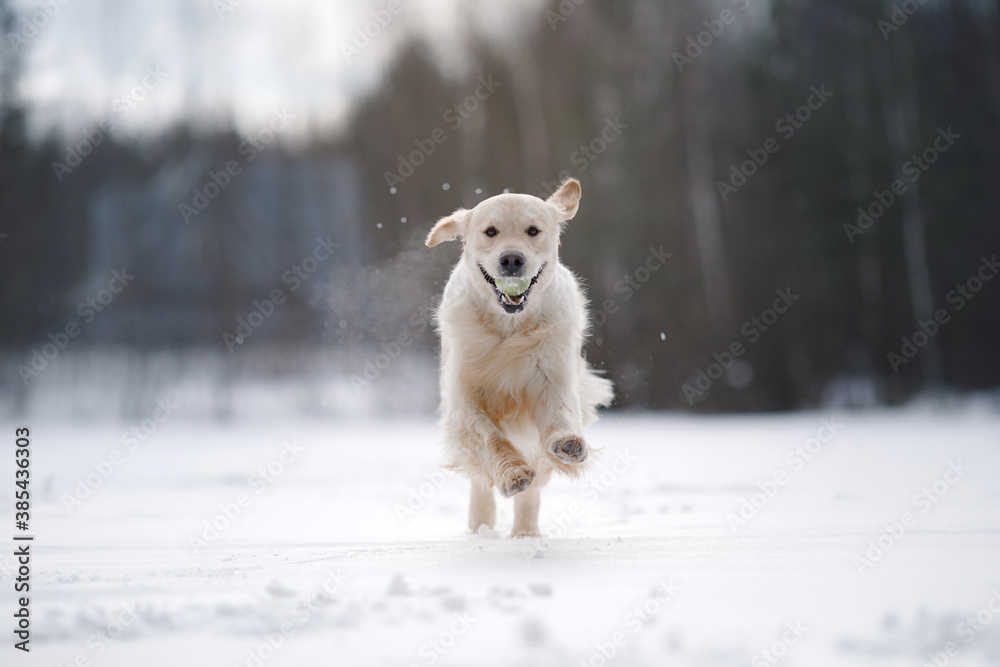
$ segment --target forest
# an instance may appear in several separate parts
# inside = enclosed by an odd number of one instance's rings
[[[422,241],[434,220],[504,190],[546,196],[567,176],[581,180],[581,211],[562,236],[561,257],[586,283],[594,320],[586,354],[618,386],[615,408],[696,411],[773,411],[825,405],[859,406],[901,403],[921,394],[983,390],[1000,381],[1000,264],[1000,188],[1000,5],[987,1],[737,0],[563,0],[544,3],[511,36],[463,29],[461,68],[443,62],[431,39],[415,30],[406,33],[375,85],[357,95],[338,128],[310,131],[306,141],[286,141],[281,112],[250,136],[226,120],[196,114],[145,137],[118,135],[112,128],[131,103],[124,97],[85,132],[28,132],[34,110],[18,91],[28,45],[14,39],[26,19],[14,3],[0,2],[0,215],[0,339],[6,391],[18,393],[31,386],[17,370],[76,314],[83,286],[124,266],[140,275],[79,341],[80,348],[122,349],[141,358],[165,351],[207,350],[226,364],[279,350],[338,351],[335,374],[362,379],[385,349],[434,361],[438,345],[429,319],[459,248],[424,249]],[[240,318],[255,339],[233,353]],[[153,68],[139,79],[154,100],[159,76]],[[314,269],[292,273],[301,290],[280,277],[297,265]],[[276,289],[282,302],[263,305]]]

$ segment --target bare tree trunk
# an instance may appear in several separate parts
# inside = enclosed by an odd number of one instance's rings
[[[866,84],[867,80],[863,52],[864,43],[859,41],[851,51],[847,64],[848,70],[844,82],[846,88],[848,120],[852,133],[848,154],[851,173],[850,190],[854,201],[864,201],[874,190],[871,166],[866,148],[870,131],[867,105]],[[861,240],[857,253],[858,279],[862,305],[862,318],[861,327],[865,350],[863,363],[869,372],[875,368],[874,360],[878,355],[874,353],[881,340],[883,299],[882,266],[877,244],[878,228],[873,226]]]
[[[915,80],[912,70],[913,50],[905,31],[893,35],[891,48],[882,58],[876,50],[873,58],[879,78],[884,123],[894,167],[899,168],[908,160],[919,128]],[[903,244],[912,307],[915,317],[920,320],[932,319],[935,309],[925,237],[925,220],[917,181],[907,185],[907,193],[901,196]],[[936,340],[931,337],[920,355],[925,382],[929,388],[937,388],[942,382],[940,353]],[[893,85],[894,80],[899,82],[898,88]]]
[[[538,72],[540,68],[534,62],[530,50],[525,49],[521,57],[512,62],[510,69],[513,78],[512,93],[521,147],[522,165],[525,192],[537,192],[541,190],[543,181],[549,180],[552,176],[549,172],[549,143],[544,108],[542,87]]]
[[[462,190],[462,201],[469,205],[474,204],[484,197],[484,193],[475,193],[478,186],[482,186],[487,180],[485,175],[488,116],[489,110],[487,104],[483,104],[477,112],[469,115],[462,124],[459,130],[460,152],[463,167]]]
[[[686,93],[683,100],[685,132],[684,137],[689,176],[689,192],[708,317],[713,331],[719,335],[726,335],[732,327],[732,305],[721,223],[721,215],[718,198],[714,185],[714,170],[706,109],[708,105],[701,99],[699,74],[693,70],[684,74]]]
[[[952,10],[956,30],[955,41],[960,40],[962,28],[968,28],[979,37],[979,44],[967,48],[973,49],[980,48],[983,54],[981,58],[989,87],[991,101],[995,114],[1000,115],[1000,48],[998,48],[997,38],[1000,33],[1000,2],[992,12],[970,9],[968,0],[952,0],[949,4]],[[992,14],[993,20],[989,22],[977,14],[984,13]]]

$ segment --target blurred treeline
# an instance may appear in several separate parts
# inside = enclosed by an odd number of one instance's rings
[[[565,0],[551,3],[514,43],[477,32],[468,34],[463,73],[441,66],[419,37],[402,47],[378,89],[358,101],[342,135],[314,137],[307,149],[274,148],[272,169],[222,193],[205,215],[185,226],[176,206],[232,155],[241,138],[232,133],[205,132],[196,118],[156,140],[133,145],[109,138],[78,171],[59,183],[50,164],[65,154],[62,136],[30,144],[23,139],[25,109],[11,102],[20,62],[8,48],[0,80],[0,233],[0,345],[11,352],[37,347],[72,314],[88,272],[105,271],[123,261],[141,270],[172,237],[192,234],[184,265],[160,267],[161,273],[200,274],[186,290],[139,279],[116,306],[115,326],[89,332],[87,342],[156,351],[195,347],[227,351],[222,336],[276,278],[259,278],[252,267],[285,268],[309,252],[319,232],[350,240],[345,253],[321,269],[321,288],[285,307],[253,335],[287,347],[334,347],[346,353],[342,373],[359,374],[381,345],[410,333],[416,340],[402,354],[434,356],[437,344],[426,320],[460,248],[423,249],[422,240],[435,218],[505,190],[540,194],[563,175],[579,177],[585,198],[563,237],[562,260],[584,278],[595,309],[612,298],[617,309],[595,330],[586,354],[617,383],[619,407],[770,411],[834,403],[898,402],[928,389],[982,389],[1000,384],[1000,281],[986,286],[958,313],[945,297],[1000,248],[1000,11],[996,2],[957,0],[898,3],[915,12],[885,37],[893,3],[834,0],[773,0],[769,5],[687,0]],[[844,229],[896,179],[905,179],[903,165],[949,127],[960,136],[853,244]],[[95,270],[93,243],[119,228],[104,220],[129,198],[109,193],[147,191],[126,217],[137,239]],[[740,364],[691,405],[681,389],[736,340],[747,345]],[[951,320],[896,374],[887,359],[936,309],[948,309]],[[772,137],[781,147],[723,202],[717,185]],[[448,138],[391,192],[386,176],[438,127]],[[742,330],[788,287],[800,299],[754,342]],[[302,206],[304,188],[326,189],[318,173],[338,178],[338,219]],[[789,138],[775,125],[822,86],[833,95]],[[630,294],[620,286],[660,246],[672,257]],[[725,11],[732,21],[690,62],[676,58]],[[500,84],[458,123],[447,112],[481,87],[481,77]],[[143,325],[167,309],[184,309],[197,296],[197,315],[154,326]],[[290,241],[288,248],[246,242],[264,229]],[[607,148],[591,158],[579,150],[603,134]]]

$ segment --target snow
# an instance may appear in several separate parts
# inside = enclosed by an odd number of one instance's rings
[[[496,531],[466,532],[467,483],[439,469],[439,433],[431,419],[243,420],[231,423],[170,417],[143,441],[122,437],[135,424],[108,422],[29,423],[33,431],[32,656],[4,647],[3,665],[343,665],[924,665],[934,658],[965,667],[1000,664],[1000,413],[986,409],[921,407],[902,410],[752,416],[606,415],[586,435],[601,451],[593,471],[581,481],[554,480],[544,492],[541,525],[548,539],[510,539],[511,502],[502,500]],[[62,501],[89,475],[101,484],[71,512]],[[13,557],[0,557],[4,607],[11,612]],[[744,498],[760,506],[744,525],[731,526]],[[12,483],[0,486],[2,516],[11,517]],[[868,565],[857,563],[880,537],[887,548]],[[0,462],[3,480],[13,479],[12,455]],[[202,522],[215,520],[223,528],[214,538]],[[7,421],[0,431],[12,435],[15,424]],[[796,447],[814,449],[808,461]]]

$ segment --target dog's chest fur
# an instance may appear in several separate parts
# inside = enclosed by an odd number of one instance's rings
[[[529,413],[538,403],[543,371],[542,363],[551,328],[534,321],[527,321],[511,332],[501,331],[490,327],[488,319],[470,318],[466,333],[471,334],[461,340],[461,349],[455,349],[462,385],[478,406],[494,421],[521,422],[530,417]]]
[[[545,290],[535,296],[534,308],[514,316],[499,312],[491,302],[482,299],[467,281],[473,278],[460,265],[452,276],[439,317],[443,346],[442,368],[446,370],[445,383],[451,384],[496,423],[502,422],[512,427],[526,426],[533,421],[535,411],[542,408],[543,387],[559,380],[563,371],[558,360],[578,357],[582,343],[579,287],[569,271],[556,262],[552,266],[551,282]]]
[[[560,325],[529,315],[518,320],[516,327],[509,327],[509,320],[499,320],[490,313],[474,307],[454,310],[442,323],[445,329],[450,329],[458,335],[446,336],[455,377],[465,395],[492,420],[513,425],[529,422],[539,404],[547,372],[547,360],[552,353],[551,347],[560,335]]]

